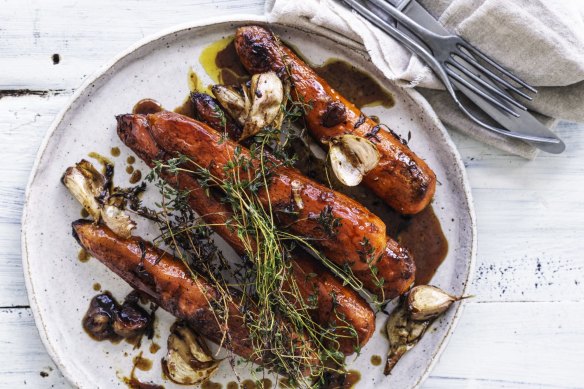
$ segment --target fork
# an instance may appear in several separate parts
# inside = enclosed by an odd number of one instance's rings
[[[507,91],[508,90],[521,98],[531,101],[532,97],[519,88],[537,94],[536,89],[500,65],[488,56],[456,35],[440,35],[418,24],[392,5],[382,0],[370,0],[366,2],[355,0],[343,0],[352,8],[372,23],[406,46],[411,51],[420,56],[437,75],[456,104],[472,121],[490,130],[503,135],[535,143],[536,146],[551,152],[562,152],[565,146],[552,132],[546,129],[534,135],[502,128],[490,124],[481,119],[459,100],[456,90],[473,93],[483,100],[472,99],[476,104],[492,117],[499,118],[505,123],[514,118],[527,117],[530,124],[530,120],[535,120],[532,116],[526,113],[527,109],[521,102]],[[396,22],[407,29],[408,33],[397,28]],[[491,69],[483,65],[477,58],[490,65]],[[389,20],[384,12],[393,17],[393,22]],[[516,85],[511,84],[507,79],[512,80]]]

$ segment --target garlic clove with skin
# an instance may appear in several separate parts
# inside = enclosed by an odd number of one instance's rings
[[[165,375],[175,383],[186,385],[193,385],[207,381],[217,369],[219,365],[220,361],[213,358],[207,346],[202,339],[190,328],[185,324],[181,322],[177,322],[171,328],[171,332],[168,339],[168,350],[167,354],[162,361],[162,365]]]
[[[460,300],[460,298],[453,296],[434,286],[428,285],[417,285],[409,292],[406,304],[410,313],[410,316],[413,320],[422,321],[433,319],[445,312],[454,302]]]
[[[96,223],[102,221],[117,235],[123,238],[129,238],[136,227],[136,223],[128,216],[126,212],[115,204],[107,204],[111,199],[109,190],[105,176],[101,173],[89,162],[85,160],[82,160],[74,166],[67,168],[61,180],[70,192],[82,205]]]
[[[348,186],[356,186],[361,182],[365,174],[372,170],[379,162],[380,156],[376,146],[370,141],[365,138],[353,135],[348,134],[336,137],[330,139],[330,145],[328,154],[332,170],[341,183]]]
[[[265,127],[273,123],[276,118],[281,111],[281,105],[284,98],[284,90],[283,85],[279,77],[273,72],[267,72],[254,75],[251,80],[250,94],[251,106],[247,117],[245,121],[241,139],[245,139],[258,133]]]
[[[101,206],[97,199],[101,194],[104,189],[106,181],[104,175],[97,171],[91,163],[83,159],[78,163],[71,167],[67,168],[61,179],[62,182],[70,192],[79,202],[94,220],[100,220]]]
[[[245,93],[241,94],[233,87],[221,85],[214,85],[212,88],[212,93],[229,115],[241,125],[243,125],[248,114],[250,107],[249,99]]]
[[[249,84],[244,84],[239,88],[221,85],[213,85],[212,92],[222,107],[234,119],[243,127],[242,134],[238,140],[243,140],[256,134],[268,126],[280,129],[284,117],[282,107],[285,102],[285,97],[288,93],[288,89],[274,72],[268,72],[253,75]]]

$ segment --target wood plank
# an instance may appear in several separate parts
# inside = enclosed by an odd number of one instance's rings
[[[38,148],[50,124],[69,98],[67,95],[50,95],[45,97],[33,96],[7,97],[0,99],[0,153],[4,161],[0,166],[0,307],[28,305],[22,270],[20,247],[20,222],[26,185]]]
[[[584,373],[581,367],[584,356],[584,349],[580,346],[584,341],[584,329],[581,325],[581,319],[584,315],[584,303],[561,302],[554,303],[467,303],[463,317],[447,348],[424,387],[429,389],[486,388],[530,388],[534,387],[567,388],[583,387]],[[23,387],[25,380],[28,387],[69,387],[46,354],[40,341],[29,309],[2,309],[0,313],[0,355],[0,389]],[[47,378],[40,375],[41,371],[48,372]]]
[[[5,0],[0,15],[0,40],[2,44],[0,50],[0,89],[72,89],[80,85],[84,77],[94,72],[98,67],[133,43],[149,35],[171,26],[202,18],[236,13],[259,14],[263,12],[264,0],[174,0],[171,4],[153,0],[128,0],[121,2],[114,0],[92,1],[58,0],[43,2],[28,0]],[[59,54],[59,63],[54,65],[53,54]]]
[[[46,352],[38,334],[30,309],[1,309],[0,314],[0,359],[0,389],[29,388],[71,388]]]
[[[566,122],[557,130],[568,146],[566,152],[560,155],[542,154],[534,161],[526,161],[520,158],[510,156],[455,133],[452,134],[465,162],[475,202],[478,230],[478,257],[475,277],[471,291],[479,301],[527,301],[584,300],[584,285],[582,255],[584,251],[584,241],[580,237],[584,236],[584,201],[584,139],[583,126]]]
[[[584,335],[581,323],[584,316],[584,302],[532,303],[480,303],[468,304],[457,328],[438,364],[431,374],[435,376],[470,380],[473,387],[498,387],[499,383],[512,387],[518,387],[517,383],[524,383],[533,387],[538,386],[581,387],[584,380],[584,350],[581,346]]]

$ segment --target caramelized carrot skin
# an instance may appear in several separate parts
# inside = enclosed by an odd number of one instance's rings
[[[80,220],[72,223],[73,234],[81,246],[134,288],[146,294],[160,306],[178,318],[186,321],[202,335],[219,344],[222,339],[222,329],[210,306],[210,302],[221,303],[220,293],[201,277],[193,278],[183,264],[170,255],[138,237],[127,239],[120,238],[106,227],[86,220]],[[248,331],[241,317],[238,293],[233,291],[234,303],[228,306],[229,315],[226,323],[231,340],[226,346],[239,355],[247,359],[252,358],[253,350]]]
[[[404,214],[415,214],[424,209],[430,202],[435,192],[436,178],[434,173],[423,160],[417,156],[395,136],[389,132],[379,128],[378,124],[365,115],[354,105],[332,88],[325,80],[320,77],[303,61],[287,47],[280,43],[270,31],[258,26],[248,26],[237,29],[235,40],[236,50],[245,68],[253,74],[274,70],[281,78],[289,78],[292,84],[295,99],[310,103],[312,107],[305,116],[308,129],[319,142],[326,142],[332,137],[351,133],[359,136],[366,137],[376,145],[381,157],[379,164],[364,177],[363,183],[394,209]]]
[[[381,220],[356,201],[323,186],[306,177],[295,169],[282,166],[272,166],[268,187],[259,190],[258,197],[264,207],[269,207],[277,214],[280,224],[297,234],[306,237],[332,261],[341,266],[347,264],[355,271],[367,270],[384,251],[387,241],[385,226]],[[172,112],[160,112],[147,116],[154,141],[164,150],[180,153],[189,157],[194,163],[209,170],[212,175],[222,181],[230,179],[224,167],[233,162],[237,149],[241,150],[240,155],[252,164],[252,169],[240,169],[230,172],[251,181],[261,166],[258,155],[253,159],[249,151],[232,141],[223,139],[219,133],[203,123]],[[303,207],[294,209],[297,215],[290,217],[289,206],[294,206],[293,189],[294,185],[298,188],[297,194],[302,199]],[[372,250],[369,257],[373,259],[372,263],[367,263],[368,258],[362,254],[364,242],[369,244]],[[326,226],[332,223],[333,218],[339,220],[341,224],[328,230]],[[266,155],[266,163],[278,165],[277,161]]]
[[[357,346],[362,347],[368,342],[375,330],[375,315],[365,300],[353,290],[345,286],[321,265],[297,249],[291,262],[291,268],[296,285],[306,304],[316,297],[316,308],[310,311],[314,319],[323,326],[350,326],[353,330],[339,331],[339,350],[347,355],[352,354]],[[189,190],[189,204],[193,210],[203,217],[206,223],[213,226],[214,231],[218,234],[241,255],[246,253],[245,246],[234,229],[229,227],[229,221],[232,215],[230,208],[212,195],[208,195],[196,179],[185,173],[164,176],[166,181],[181,190]],[[165,154],[157,146],[150,135],[148,122],[143,115],[119,115],[118,120],[118,132],[121,139],[151,167],[153,160],[166,158]],[[342,324],[340,318],[345,318]],[[249,242],[253,248],[253,242]]]

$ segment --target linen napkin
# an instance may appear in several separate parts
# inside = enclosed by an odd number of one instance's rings
[[[450,31],[461,36],[538,89],[538,93],[532,103],[523,102],[549,127],[553,128],[559,119],[584,122],[584,108],[582,104],[584,97],[584,0],[418,0],[421,4]],[[317,25],[333,31],[364,45],[374,63],[388,79],[394,80],[404,87],[416,87],[430,103],[443,123],[447,126],[507,152],[531,159],[537,155],[538,150],[527,143],[498,135],[475,124],[460,112],[433,73],[424,63],[395,40],[354,13],[340,2],[331,0],[267,0],[266,9],[268,20],[284,24]]]

